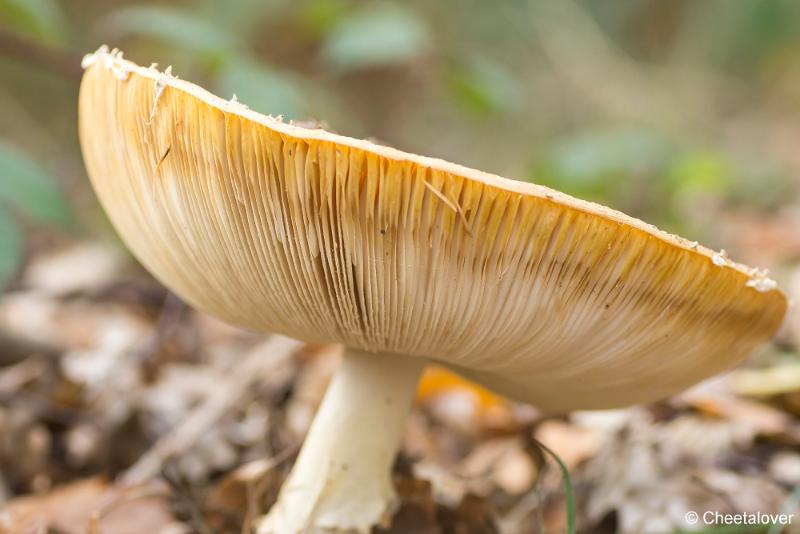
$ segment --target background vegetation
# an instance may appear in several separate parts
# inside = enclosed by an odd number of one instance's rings
[[[81,56],[105,43],[124,50],[126,57],[143,64],[174,65],[174,73],[228,98],[233,95],[255,110],[299,121],[315,120],[342,134],[373,139],[405,150],[443,158],[513,178],[540,183],[608,205],[715,248],[726,248],[732,258],[768,268],[795,299],[800,297],[800,8],[797,0],[669,0],[504,0],[490,3],[483,0],[262,0],[133,2],[121,0],[0,0],[0,289],[17,294],[35,285],[24,269],[38,257],[79,242],[115,239],[89,187],[77,142],[77,105]],[[759,369],[780,370],[770,384],[788,380],[790,385],[769,395],[797,395],[800,385],[797,357],[800,323],[793,315],[776,343],[751,362]],[[790,425],[797,425],[800,401],[785,410]],[[36,489],[27,483],[16,484],[20,494]],[[97,465],[77,470],[88,474],[101,469]]]
[[[79,57],[104,42],[122,48],[133,61],[174,65],[177,73],[222,95],[237,97],[256,110],[297,120],[320,119],[336,131],[459,162],[518,179],[535,181],[604,203],[717,246],[727,242],[721,212],[769,213],[792,200],[796,192],[800,65],[800,5],[792,0],[766,0],[757,2],[636,0],[567,2],[504,1],[492,6],[476,0],[373,2],[346,0],[260,0],[169,2],[2,0],[0,4],[0,163],[3,220],[22,217],[22,224],[65,226],[68,209],[80,215],[70,230],[93,231],[98,214],[84,175],[75,135]],[[23,256],[19,234],[6,229],[1,240],[4,276],[14,273],[12,258]]]

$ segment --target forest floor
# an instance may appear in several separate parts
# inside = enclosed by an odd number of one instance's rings
[[[337,347],[305,345],[277,337],[270,338],[231,327],[187,307],[136,267],[117,248],[91,243],[60,243],[55,252],[33,254],[24,272],[0,301],[0,533],[245,533],[273,501],[340,357]],[[657,404],[616,411],[545,416],[530,407],[510,403],[435,370],[426,373],[409,420],[394,479],[403,502],[388,533],[557,533],[566,531],[567,501],[560,469],[536,441],[554,450],[570,471],[577,512],[578,531],[597,533],[676,532],[711,527],[692,523],[686,513],[794,513],[794,533],[800,530],[800,364],[796,357],[800,322],[793,315],[775,343],[739,370]],[[800,271],[782,277],[800,299]],[[775,526],[724,532],[792,532]],[[752,254],[770,254],[763,246]]]

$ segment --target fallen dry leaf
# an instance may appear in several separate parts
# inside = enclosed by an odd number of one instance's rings
[[[156,534],[172,534],[189,533],[176,522],[169,512],[163,485],[151,484],[123,489],[114,487],[98,478],[92,478],[60,487],[47,494],[22,497],[11,501],[0,514],[0,534],[35,534],[49,528],[68,534],[87,534],[92,527],[96,531],[117,534],[140,534],[144,532]]]
[[[771,396],[800,391],[800,362],[794,361],[787,361],[759,369],[740,369],[731,373],[730,378],[732,390],[740,395],[749,396]]]
[[[556,453],[569,470],[575,469],[581,463],[595,455],[602,445],[602,438],[597,432],[587,427],[555,420],[547,420],[536,427],[535,438],[540,441]]]
[[[110,284],[116,279],[126,264],[124,256],[119,248],[103,243],[88,242],[73,245],[61,250],[53,251],[35,258],[27,268],[23,281],[26,287],[38,292],[53,296],[64,295],[77,292],[98,289]]]

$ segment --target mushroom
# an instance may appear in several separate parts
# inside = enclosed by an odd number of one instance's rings
[[[616,211],[545,188],[316,129],[302,128],[255,112],[171,75],[126,61],[119,52],[103,49],[85,58],[79,108],[81,146],[91,182],[114,226],[139,261],[159,280],[197,308],[241,326],[315,342],[344,344],[346,351],[276,504],[260,524],[259,533],[366,532],[374,525],[387,525],[398,501],[389,475],[421,368],[433,360],[501,394],[551,411],[610,408],[660,399],[733,366],[776,331],[784,315],[787,299],[771,284],[750,282],[754,271],[701,247]]]

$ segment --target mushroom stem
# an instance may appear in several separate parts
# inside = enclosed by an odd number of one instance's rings
[[[260,523],[257,534],[290,534],[312,532],[351,532],[368,533],[374,525],[388,525],[397,505],[397,498],[391,479],[392,466],[405,425],[405,421],[425,359],[394,354],[371,353],[347,348],[308,433],[293,469],[284,484],[276,503]]]

